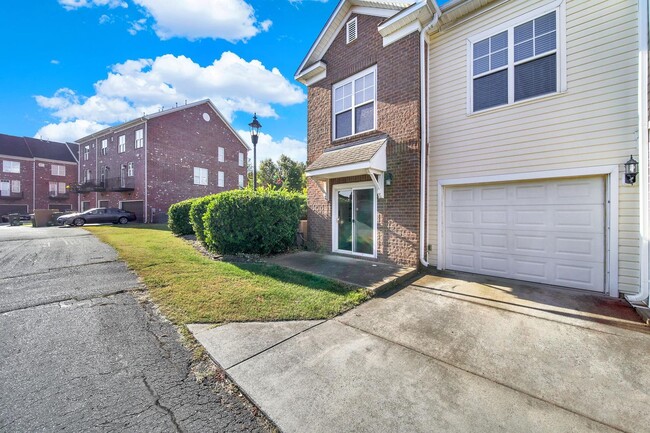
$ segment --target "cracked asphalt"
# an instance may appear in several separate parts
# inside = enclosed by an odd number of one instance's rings
[[[143,301],[143,289],[136,278],[117,257],[115,251],[81,228],[41,228],[0,226],[0,432],[71,431],[198,432],[268,432],[264,419],[255,416],[241,399],[219,386],[210,377],[198,382],[193,374],[191,353],[182,345],[176,329],[156,312],[151,303]]]

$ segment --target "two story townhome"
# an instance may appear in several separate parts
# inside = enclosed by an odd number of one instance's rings
[[[76,202],[76,196],[70,195],[69,186],[75,184],[77,177],[77,164],[76,155],[78,151],[77,146],[73,143],[64,143],[47,141],[28,137],[22,137],[0,134],[0,215],[6,215],[10,213],[29,214],[35,209],[48,209],[64,211],[77,209]]]
[[[244,187],[246,183],[248,145],[243,141],[210,100],[204,100],[143,116],[122,124],[108,128],[78,140],[79,148],[79,183],[76,189],[79,194],[79,207],[84,210],[94,207],[117,207],[134,212],[140,222],[166,222],[169,205],[182,200]]]
[[[412,264],[413,248],[421,266],[517,279],[614,295],[625,295],[634,303],[648,300],[648,0],[595,1],[567,0],[454,0],[438,4],[433,1],[385,2],[341,1],[295,76],[309,87],[308,154],[310,228],[320,248],[402,264]],[[338,126],[355,128],[368,112],[358,77],[372,70],[377,84],[375,120],[363,134],[392,137],[397,132],[385,130],[380,118],[397,119],[397,130],[404,134],[416,131],[422,144],[415,162],[402,174],[391,165],[388,151],[384,167],[380,150],[363,152],[364,143],[339,143]],[[385,250],[387,237],[404,239],[404,228],[415,234],[405,256]],[[350,160],[367,173],[362,178],[340,180],[322,169],[342,170]],[[358,187],[347,182],[372,185],[374,209],[354,194]],[[401,103],[388,104],[393,91],[398,101],[414,100],[412,119],[402,119]],[[354,251],[355,238],[366,234],[372,249]],[[370,44],[374,39],[380,54],[354,48],[354,43]],[[625,162],[638,162],[638,176],[625,176]],[[417,99],[403,89],[405,75],[416,85]],[[396,74],[381,65],[392,60],[400,64]],[[393,47],[412,39],[415,47],[391,51]],[[351,218],[339,209],[347,208],[348,195],[352,197]],[[352,248],[338,243],[352,232]],[[402,218],[412,215],[417,224],[405,225]],[[392,207],[397,220],[381,212]],[[417,192],[417,199],[399,201]],[[406,60],[414,55],[416,66]],[[420,128],[407,123],[414,119]],[[349,33],[358,35],[352,42]]]

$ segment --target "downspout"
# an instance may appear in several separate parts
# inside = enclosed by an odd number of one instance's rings
[[[148,122],[145,118],[143,139],[144,141],[144,195],[144,223],[149,223],[148,194],[148,133]]]
[[[421,133],[420,188],[420,244],[419,259],[421,264],[425,267],[429,266],[426,256],[426,246],[427,242],[425,225],[426,221],[426,201],[427,191],[426,187],[427,177],[427,126],[426,91],[427,87],[426,82],[425,54],[426,56],[425,44],[426,34],[428,30],[437,24],[440,14],[440,12],[436,5],[436,9],[433,19],[420,31],[420,87],[421,99],[420,103],[421,113]]]
[[[625,296],[630,303],[637,304],[643,303],[648,305],[649,299],[648,281],[649,275],[649,264],[648,245],[649,231],[648,208],[649,204],[648,187],[649,180],[648,173],[649,156],[648,151],[649,128],[648,117],[648,53],[649,31],[649,0],[641,0],[639,4],[639,83],[638,96],[639,124],[638,128],[639,154],[639,172],[638,176],[640,208],[640,252],[639,256],[640,264],[640,293]]]

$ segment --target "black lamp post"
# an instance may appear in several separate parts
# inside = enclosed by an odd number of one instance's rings
[[[257,188],[256,165],[256,147],[258,140],[259,130],[262,126],[257,119],[255,112],[254,114],[253,121],[249,125],[250,129],[251,139],[254,149],[253,179],[254,183],[254,190],[258,189]]]

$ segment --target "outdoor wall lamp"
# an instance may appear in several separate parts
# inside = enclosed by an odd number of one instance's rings
[[[388,172],[386,172],[384,176],[386,186],[391,186],[393,181],[393,177],[392,173]]]
[[[256,167],[256,146],[258,141],[259,135],[259,130],[262,126],[257,119],[255,112],[252,122],[248,124],[250,128],[251,139],[254,149],[253,175],[254,186],[254,190],[258,189],[257,188]]]
[[[632,185],[636,182],[636,177],[638,173],[638,163],[631,155],[629,160],[624,164],[625,170],[624,183]]]

